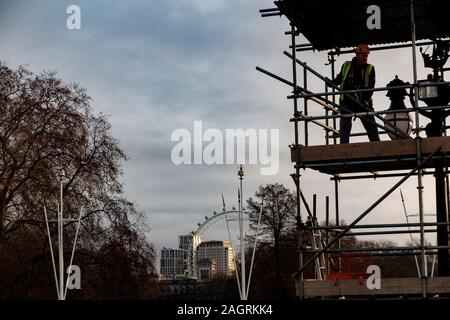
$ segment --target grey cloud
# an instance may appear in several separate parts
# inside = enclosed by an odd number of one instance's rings
[[[0,5],[0,59],[10,61],[12,66],[28,63],[32,70],[39,72],[45,69],[57,70],[60,77],[67,81],[79,82],[93,98],[94,111],[109,114],[113,132],[130,158],[124,165],[124,183],[127,196],[147,212],[152,231],[149,236],[154,243],[176,242],[176,232],[189,232],[203,216],[221,208],[221,195],[223,191],[229,207],[237,203],[237,185],[236,166],[174,166],[170,160],[170,151],[174,144],[170,139],[171,132],[179,127],[192,130],[193,120],[203,120],[206,128],[280,128],[280,174],[272,177],[260,177],[258,166],[246,166],[248,173],[245,183],[245,196],[251,195],[259,184],[281,182],[293,190],[294,186],[289,175],[293,170],[287,146],[293,141],[292,125],[289,120],[293,113],[292,102],[285,99],[291,88],[253,70],[258,65],[289,79],[291,75],[291,61],[281,53],[289,47],[289,39],[282,34],[289,27],[284,18],[259,18],[258,9],[273,6],[273,1],[205,0],[186,1],[178,0],[114,0],[84,0],[4,1]],[[341,200],[342,212],[359,212],[387,182],[373,189],[370,182],[362,182],[354,189],[343,187],[346,192],[356,195],[359,200]],[[309,200],[313,193],[333,195],[333,186],[328,177],[311,171],[302,172],[302,180]],[[402,63],[399,73],[408,76],[403,63],[411,52],[402,51],[392,64],[383,55],[373,54],[380,85],[388,80],[397,64]],[[82,9],[82,31],[70,31],[65,28],[65,7],[76,2]],[[298,56],[323,73],[331,71],[324,54],[303,53]],[[323,130],[315,129],[311,141],[318,144],[323,142]],[[310,78],[310,86],[316,91],[322,91],[324,85]],[[389,203],[398,214],[398,200]],[[387,100],[380,96],[377,100],[381,106]],[[311,106],[310,111],[319,114],[317,106]],[[340,57],[339,64],[347,58]]]

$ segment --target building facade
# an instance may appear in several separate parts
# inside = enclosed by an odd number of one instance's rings
[[[205,259],[197,261],[197,270],[198,280],[203,281],[214,279],[214,278],[216,274],[216,263],[214,259]]]
[[[178,278],[185,276],[186,267],[187,251],[182,249],[168,248],[162,248],[161,251],[160,268],[160,272],[164,277],[169,278]]]
[[[210,260],[215,262],[215,273],[230,276],[235,272],[235,266],[233,258],[234,252],[231,245],[228,241],[207,241],[201,243],[197,248],[196,261]]]
[[[202,241],[200,235],[195,235],[189,234],[187,235],[179,235],[178,240],[179,248],[187,251],[186,255],[185,270],[187,274],[196,276],[195,272],[197,271],[197,261],[196,256],[197,248]]]
[[[178,238],[178,248],[180,249],[187,250],[189,249],[189,245],[192,240],[193,236],[191,235],[179,235]]]

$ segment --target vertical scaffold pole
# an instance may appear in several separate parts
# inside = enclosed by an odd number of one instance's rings
[[[331,54],[331,79],[334,79],[336,75],[335,74],[335,64],[336,58],[335,60],[334,54]],[[333,129],[337,130],[337,125],[336,118],[333,118]],[[336,97],[334,94],[332,97],[332,101],[335,105],[336,101]],[[335,136],[333,139],[333,143],[336,144],[337,142],[337,140]],[[335,88],[332,88],[332,92],[336,92]]]
[[[302,268],[303,266],[303,256],[302,249],[303,243],[302,224],[300,204],[300,165],[299,161],[300,157],[299,152],[299,134],[298,121],[296,120],[294,123],[295,135],[296,165],[295,169],[296,171],[295,175],[294,180],[296,187],[296,201],[297,221],[298,241],[299,263],[299,267]],[[291,34],[292,56],[293,56],[292,63],[293,81],[294,89],[297,88],[297,75],[296,52],[296,34],[295,27],[291,22]],[[303,301],[303,273],[301,273],[299,279],[299,299]],[[298,100],[297,95],[294,95],[294,118],[297,119],[298,112]]]
[[[445,173],[446,186],[447,198],[447,212],[449,215],[450,211],[450,200],[449,202],[450,196],[449,181],[449,177],[447,169],[446,168]],[[447,227],[448,229],[448,226]],[[450,232],[449,233],[450,235]]]
[[[326,212],[325,225],[327,228],[325,234],[326,244],[328,244],[329,234],[329,229],[328,231],[329,223],[329,212],[330,214],[329,206],[330,202],[329,201],[329,196],[326,196],[326,203],[325,208],[326,206]],[[328,274],[330,271],[328,255],[326,255],[326,273]]]
[[[447,201],[447,187],[445,179],[446,175],[445,173],[443,159],[442,162],[438,162],[435,166],[435,177],[436,209],[437,223],[445,223],[444,225],[437,225],[437,246],[448,246],[449,242],[448,231],[448,225],[446,224],[448,222]],[[438,249],[438,277],[449,277],[449,254],[448,249]]]
[[[421,151],[421,141],[419,127],[420,129],[418,106],[419,95],[418,90],[417,67],[416,44],[416,29],[414,13],[414,1],[412,0],[410,2],[411,26],[412,50],[414,87],[415,97],[415,111],[416,133],[416,149],[417,163],[420,164],[422,156]],[[418,174],[418,187],[417,185],[418,193],[419,208],[420,230],[420,242],[421,254],[422,268],[421,272],[422,278],[422,294],[425,299],[427,295],[427,264],[425,254],[424,222],[423,207],[423,189],[422,174],[423,170],[419,167]]]
[[[329,145],[330,136],[329,138],[330,131],[326,129],[325,132],[325,139],[326,145]],[[329,111],[326,107],[325,109],[325,116],[327,117],[325,121],[325,124],[328,128],[329,126],[329,121],[328,117],[329,115]],[[326,83],[325,84],[325,92],[328,93],[328,87]]]
[[[336,226],[339,226],[339,219],[340,221],[339,212],[339,183],[338,179],[334,179],[335,191],[335,217],[336,223],[335,221]],[[330,55],[331,71],[331,79],[334,79],[336,77],[335,70],[335,63],[336,61],[335,56],[333,52],[332,52],[328,55]],[[339,255],[338,260],[338,272],[341,272],[341,259]],[[337,129],[337,123],[336,118],[333,118],[333,129]],[[332,99],[333,103],[336,103],[336,96],[334,95],[333,94]],[[339,250],[341,247],[341,241],[339,240],[337,245]],[[335,136],[333,139],[333,143],[337,145],[337,140]],[[334,92],[336,91],[333,87],[332,90]],[[336,175],[335,178],[337,177]]]
[[[308,88],[308,70],[305,68],[303,68],[303,73],[304,89],[307,90]],[[308,134],[308,123],[307,119],[304,123],[305,135],[305,144],[307,147],[309,143]],[[308,99],[304,99],[304,113],[305,117],[308,117]]]
[[[338,179],[335,179],[334,183],[335,185],[335,221],[336,219],[335,225],[338,227],[340,225],[339,220],[340,220],[339,213],[339,190]],[[341,258],[342,257],[338,256],[338,272],[340,273],[342,268],[340,267],[342,266],[341,262]],[[341,250],[341,242],[339,238],[337,245],[339,250],[340,248]],[[335,178],[339,177],[337,176],[339,175],[335,175]]]

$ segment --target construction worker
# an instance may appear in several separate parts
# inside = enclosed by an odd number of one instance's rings
[[[350,90],[374,88],[375,84],[375,69],[372,65],[367,63],[370,48],[365,44],[359,44],[355,50],[356,55],[352,60],[344,63],[339,74],[331,81],[342,90]],[[372,95],[373,91],[365,91],[367,92],[343,94],[340,97],[340,105],[350,111],[341,110],[341,114],[347,114],[350,112],[356,112],[373,111]],[[370,141],[380,141],[380,140],[374,116],[364,116],[360,117],[363,125],[367,132]],[[340,144],[349,143],[350,134],[352,126],[352,117],[341,117],[340,122]]]

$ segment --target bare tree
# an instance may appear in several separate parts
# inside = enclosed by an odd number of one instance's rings
[[[90,105],[91,100],[84,89],[77,84],[66,84],[56,77],[55,72],[46,72],[36,75],[23,66],[13,70],[0,61],[0,242],[10,240],[20,234],[24,235],[28,232],[40,232],[42,240],[40,255],[48,258],[48,253],[45,249],[45,243],[43,219],[43,206],[47,206],[51,218],[56,215],[59,187],[58,172],[63,168],[66,175],[64,182],[65,217],[76,218],[81,207],[84,207],[80,243],[80,254],[95,257],[89,260],[99,263],[101,254],[115,256],[111,250],[123,250],[134,263],[149,274],[154,272],[154,250],[144,237],[145,228],[142,213],[137,211],[133,204],[123,197],[123,188],[119,180],[122,173],[121,164],[126,158],[117,141],[111,134],[111,127],[104,115],[93,115]],[[70,226],[67,233],[68,237],[72,236]]]
[[[275,278],[277,291],[279,291],[282,278],[280,264],[280,257],[283,238],[295,227],[296,220],[295,211],[295,195],[281,184],[269,184],[264,187],[260,186],[258,191],[255,192],[256,201],[252,198],[247,199],[247,204],[252,222],[250,226],[252,230],[256,233],[256,227],[261,205],[261,199],[264,199],[261,217],[260,236],[261,240],[273,245],[273,249],[275,266]]]

